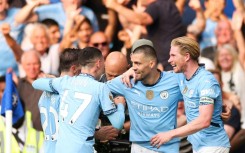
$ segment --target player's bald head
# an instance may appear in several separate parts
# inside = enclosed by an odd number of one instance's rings
[[[107,56],[105,64],[105,71],[107,79],[108,80],[113,79],[115,77],[120,75],[125,72],[128,68],[128,63],[127,59],[125,55],[118,51],[115,51],[111,53]]]

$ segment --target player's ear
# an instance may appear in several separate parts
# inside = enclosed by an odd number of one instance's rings
[[[185,61],[191,60],[190,59],[190,53],[185,53]]]
[[[7,9],[8,11],[9,7],[8,1],[5,7],[6,11]]]
[[[149,64],[151,68],[155,67],[157,64],[155,60],[150,60]]]
[[[94,67],[98,70],[99,70],[101,66],[100,61],[99,59],[95,61],[97,62],[94,63]]]

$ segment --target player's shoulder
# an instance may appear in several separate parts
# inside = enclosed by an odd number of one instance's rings
[[[176,73],[172,71],[164,71],[160,73],[162,73],[162,77],[163,75],[165,79],[167,78],[175,80],[179,80],[177,79],[179,78],[183,75],[180,73]]]
[[[203,69],[198,76],[198,79],[200,83],[200,85],[208,86],[213,85],[219,85],[218,81],[216,79],[212,73],[210,71]]]
[[[199,75],[198,75],[200,79],[207,79],[212,80],[216,80],[213,74],[209,71],[205,69],[202,69]]]

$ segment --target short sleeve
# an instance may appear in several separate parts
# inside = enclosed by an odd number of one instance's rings
[[[199,101],[200,105],[214,104],[215,100],[219,95],[220,97],[221,91],[219,84],[213,79],[207,79],[198,86],[200,86],[199,89],[200,89],[199,92],[200,97]]]
[[[101,92],[99,97],[101,105],[104,115],[109,115],[117,111],[117,109],[115,103],[113,101],[113,96],[108,87],[104,84],[102,86]]]
[[[119,76],[111,80],[106,82],[106,84],[109,89],[113,94],[120,95],[124,95],[124,89],[127,87],[122,83],[121,79],[121,76]]]

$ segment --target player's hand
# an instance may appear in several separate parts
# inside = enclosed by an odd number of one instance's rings
[[[232,18],[232,22],[230,23],[232,23],[232,27],[233,31],[237,31],[241,30],[243,22],[243,15],[241,11],[235,11],[233,14]]]
[[[234,107],[235,106],[239,111],[240,113],[241,111],[241,104],[238,96],[234,94],[230,93],[232,94],[229,94],[229,99],[232,103]]]
[[[127,5],[130,1],[131,0],[117,0],[118,3],[123,5]]]
[[[38,78],[56,78],[54,75],[48,74],[41,72],[40,72],[38,76]]]
[[[123,43],[130,41],[130,37],[129,34],[126,30],[122,30],[118,32],[118,38],[119,40],[125,42]]]
[[[3,35],[5,36],[10,34],[11,28],[9,23],[3,23],[0,27],[0,29]]]
[[[141,2],[142,1],[138,0],[136,5],[133,5],[132,8],[134,12],[139,13],[143,13],[145,11],[146,7],[142,6]]]
[[[73,4],[68,7],[67,8],[66,15],[69,20],[74,20],[77,15],[79,15],[82,10],[81,8],[76,8],[78,7],[74,4]]]
[[[113,9],[115,6],[115,5],[119,4],[117,1],[113,0],[103,0],[104,5],[109,9]]]
[[[35,4],[33,5],[38,6],[50,4],[50,0],[27,0],[27,3],[30,4]]]
[[[229,120],[229,119],[231,116],[231,108],[230,108],[225,104],[223,104],[222,108],[222,112],[221,117],[223,121],[225,121]]]
[[[118,135],[119,130],[118,130],[115,128],[111,126],[101,126],[99,130],[95,132],[95,138],[100,140],[101,141],[112,140],[116,139],[116,138]]]
[[[160,148],[161,145],[165,143],[166,143],[172,139],[172,136],[170,132],[161,132],[163,133],[159,133],[151,138],[151,145],[154,147]]]
[[[126,104],[126,101],[124,97],[122,96],[116,96],[114,99],[115,104],[119,105],[118,104],[120,103],[124,105],[125,108]]]
[[[122,74],[121,80],[126,86],[131,88],[132,86],[131,81],[130,83],[130,78],[133,77],[133,82],[135,82],[135,76],[136,78],[135,73],[133,69],[134,68],[130,68],[129,70]]]
[[[190,0],[188,6],[189,4],[189,7],[193,9],[195,11],[201,11],[202,9],[201,5],[200,0]]]

